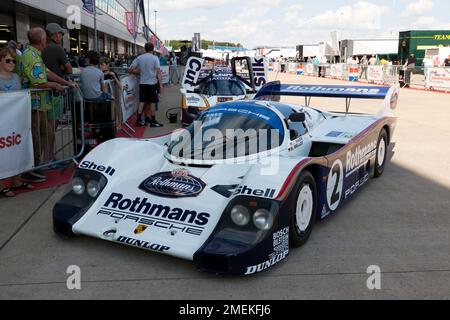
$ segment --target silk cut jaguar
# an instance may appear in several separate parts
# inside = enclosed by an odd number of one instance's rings
[[[231,59],[231,67],[227,66],[214,66],[214,59],[204,58],[190,57],[187,62],[180,91],[182,99],[181,120],[183,125],[187,126],[197,119],[202,112],[219,103],[253,98],[258,90],[267,82],[267,67],[264,57],[239,57]],[[213,64],[206,70],[205,63]]]
[[[53,210],[53,224],[55,233],[67,237],[84,235],[194,261],[197,269],[217,274],[250,275],[265,270],[286,258],[292,248],[301,246],[307,242],[317,220],[322,220],[334,213],[355,195],[372,177],[381,177],[388,160],[387,153],[396,125],[395,111],[399,87],[324,86],[292,85],[273,82],[265,85],[253,100],[222,103],[210,108],[186,129],[181,129],[163,136],[141,140],[120,138],[103,143],[86,156],[75,171],[68,193],[57,202]],[[344,98],[347,102],[345,112],[331,112],[309,106],[312,97]],[[376,115],[350,113],[350,99],[377,99],[384,100]],[[305,97],[305,105],[300,105],[280,102],[280,96],[294,96]],[[131,163],[129,154],[134,155]]]

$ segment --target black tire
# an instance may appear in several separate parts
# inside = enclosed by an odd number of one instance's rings
[[[376,154],[376,158],[374,168],[374,178],[378,178],[379,177],[383,174],[386,162],[387,155],[388,151],[388,147],[389,143],[387,133],[385,129],[382,129],[379,136],[377,145]],[[380,148],[384,148],[384,150],[382,156],[382,162],[380,163],[381,158],[379,159],[380,154],[381,150]]]
[[[316,219],[317,201],[317,190],[315,181],[313,176],[309,171],[305,171],[299,177],[295,187],[293,195],[290,200],[289,206],[290,218],[290,230],[289,235],[290,245],[293,247],[299,247],[306,243],[310,235],[315,224]],[[306,224],[307,228],[304,228],[305,224],[303,224],[303,228],[299,228],[299,223],[297,217],[298,204],[300,193],[305,186],[309,188],[312,194],[312,206],[308,223]],[[303,202],[300,207],[303,208],[304,206]]]

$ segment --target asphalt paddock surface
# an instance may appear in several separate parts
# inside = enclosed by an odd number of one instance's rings
[[[391,161],[380,179],[371,180],[352,201],[344,206],[339,213],[316,225],[309,242],[302,248],[291,250],[288,258],[262,273],[248,277],[224,277],[198,272],[191,262],[82,236],[72,240],[62,240],[52,233],[51,211],[54,204],[64,193],[65,187],[39,191],[22,195],[14,199],[0,199],[0,299],[254,299],[450,299],[450,293],[450,111],[450,95],[402,89],[398,109],[399,122],[391,147]],[[81,290],[68,290],[66,284],[67,277],[66,270],[71,264],[81,267]],[[337,81],[288,75],[277,75],[285,83],[346,84]],[[366,285],[368,277],[367,268],[375,264],[381,268],[381,290],[369,290]],[[161,115],[167,108],[179,106],[180,100],[176,87],[167,87],[161,108]],[[313,99],[312,106],[322,105],[334,110],[345,110],[345,101]],[[376,111],[377,101],[365,102],[354,101],[351,111]],[[147,129],[147,136],[177,127],[172,125],[161,129]]]

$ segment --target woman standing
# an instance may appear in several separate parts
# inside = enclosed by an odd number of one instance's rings
[[[17,74],[13,73],[16,63],[16,54],[14,50],[8,47],[1,49],[0,54],[0,91],[6,91],[21,90],[21,85],[20,80]],[[14,197],[15,193],[11,190],[18,189],[26,189],[31,190],[35,188],[33,186],[26,183],[21,180],[20,176],[15,176],[11,178],[12,182],[12,188],[7,188],[0,180],[0,196],[9,197]]]

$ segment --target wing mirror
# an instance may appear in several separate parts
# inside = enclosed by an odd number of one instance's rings
[[[300,113],[294,113],[289,116],[289,121],[294,122],[305,122],[306,118],[305,115],[306,114],[302,112]]]

